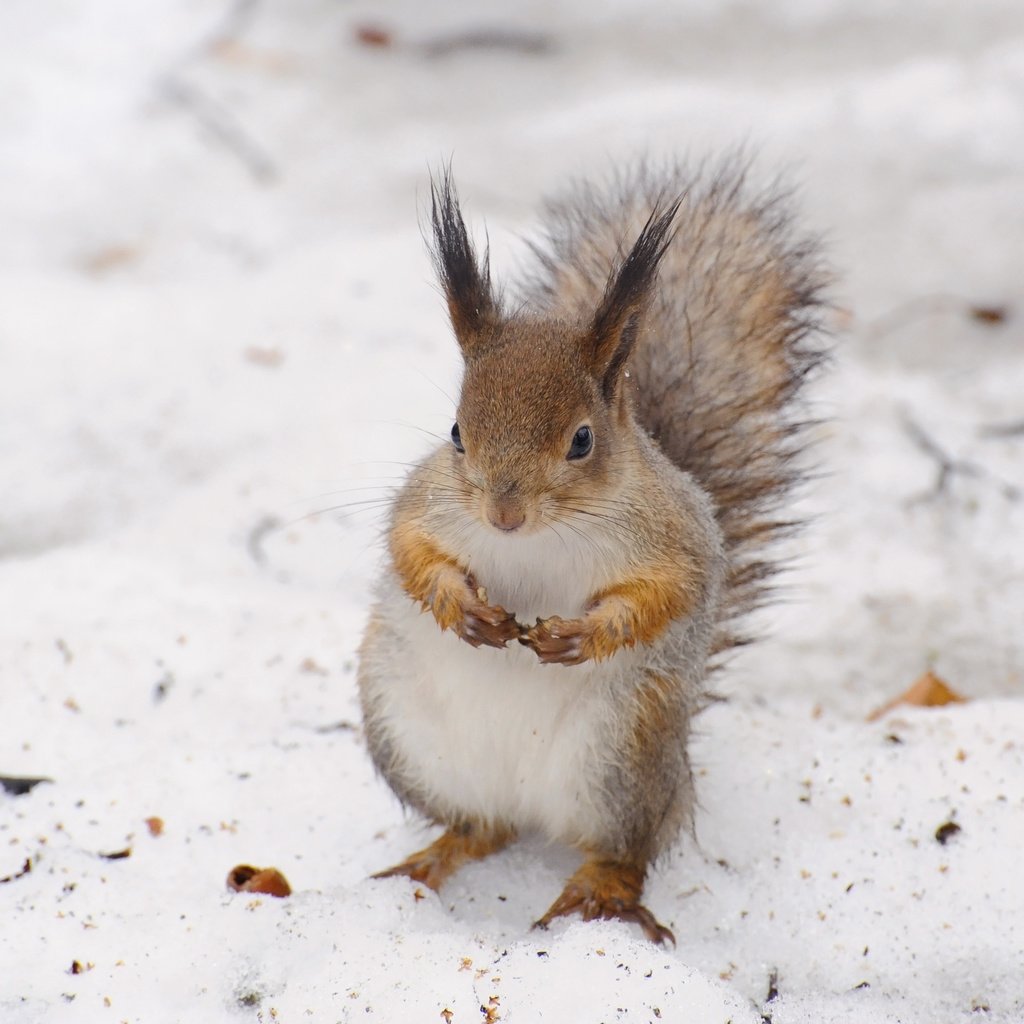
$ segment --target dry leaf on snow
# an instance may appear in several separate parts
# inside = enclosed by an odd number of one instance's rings
[[[923,675],[905,692],[874,711],[867,718],[868,722],[878,720],[898,706],[907,706],[930,707],[965,702],[965,698],[955,692],[941,679],[930,671]]]

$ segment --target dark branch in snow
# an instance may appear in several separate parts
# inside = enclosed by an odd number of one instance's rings
[[[279,172],[275,161],[246,131],[230,110],[198,87],[187,81],[178,72],[165,75],[160,87],[165,98],[186,110],[193,116],[210,138],[237,158],[259,183],[269,183],[279,178]]]
[[[1011,437],[1024,436],[1024,420],[1020,420],[1002,424],[992,424],[979,428],[979,435],[984,438],[1007,438]]]
[[[771,1005],[779,996],[778,981],[778,971],[774,968],[769,975],[767,995],[762,1008],[761,1017],[763,1024],[772,1024],[772,1016],[769,1009]]]
[[[158,89],[164,98],[185,110],[195,119],[208,137],[238,159],[255,180],[262,184],[270,183],[281,176],[276,161],[251,136],[231,110],[188,79],[187,72],[191,65],[205,59],[214,51],[231,45],[246,30],[262,0],[233,0],[219,26],[200,42],[192,47],[159,79]]]
[[[207,41],[201,45],[200,52],[204,53],[214,47],[235,41],[247,29],[249,24],[253,19],[262,0],[233,0],[219,28],[213,32]]]
[[[902,418],[902,424],[906,433],[918,448],[937,463],[938,471],[936,481],[932,488],[910,499],[909,504],[913,505],[921,502],[933,500],[947,493],[948,485],[951,478],[956,475],[992,481],[1008,500],[1015,501],[1020,498],[1020,489],[998,478],[984,467],[970,460],[955,458],[948,453],[914,420],[905,413]]]
[[[32,863],[31,858],[26,858],[20,870],[9,875],[0,878],[0,884],[5,884],[11,882],[28,874],[32,871]]]
[[[531,55],[546,55],[556,50],[553,38],[545,33],[508,28],[481,28],[441,35],[421,44],[421,51],[429,58],[443,58],[462,51],[489,51],[502,50]]]

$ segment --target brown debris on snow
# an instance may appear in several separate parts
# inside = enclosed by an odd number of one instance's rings
[[[231,869],[227,877],[227,885],[231,890],[271,895],[277,897],[286,897],[292,894],[291,887],[284,875],[277,868],[257,868],[247,865],[239,865]]]
[[[928,670],[905,692],[868,714],[867,721],[872,722],[880,719],[898,706],[930,707],[941,706],[951,703],[962,703],[967,699],[954,691],[940,678]]]

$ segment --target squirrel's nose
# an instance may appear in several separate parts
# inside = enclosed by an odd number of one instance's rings
[[[521,527],[525,521],[526,517],[522,507],[518,502],[503,498],[495,498],[488,504],[487,517],[490,523],[495,527],[505,532],[511,532]]]

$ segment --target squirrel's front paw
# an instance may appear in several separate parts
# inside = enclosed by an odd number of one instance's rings
[[[543,664],[577,665],[590,660],[591,656],[587,642],[589,632],[586,622],[582,619],[563,619],[557,615],[546,619],[540,619],[519,638],[520,643],[531,648]]]
[[[499,606],[493,606],[478,601],[464,607],[462,621],[455,628],[461,638],[475,647],[484,645],[503,649],[509,641],[520,637],[522,629],[515,616]]]
[[[475,647],[484,645],[502,649],[509,641],[519,637],[523,629],[513,615],[503,608],[488,604],[486,593],[471,576],[450,579],[448,586],[438,591],[430,605],[441,629],[451,629],[464,641]]]

